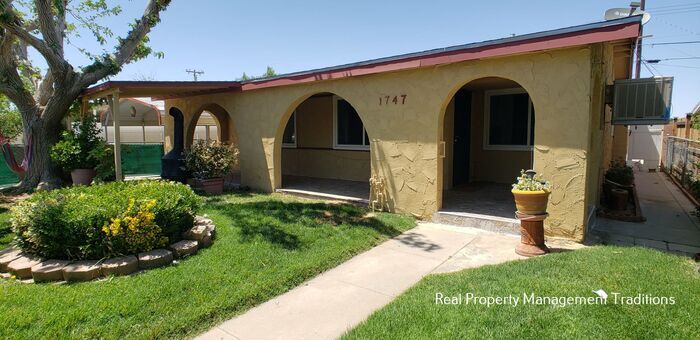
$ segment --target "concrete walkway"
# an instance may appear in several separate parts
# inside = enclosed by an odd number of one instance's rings
[[[700,219],[693,215],[695,207],[664,173],[635,172],[635,183],[643,216],[648,220],[642,223],[624,222],[598,218],[592,232],[604,243],[622,245],[639,245],[672,252],[684,255],[693,255],[700,252]]]
[[[364,320],[372,313],[385,305],[429,274],[447,272],[523,258],[514,253],[514,248],[520,240],[517,236],[494,233],[474,228],[458,227],[429,223],[421,223],[416,227],[314,278],[302,285],[214,328],[199,337],[203,339],[335,339]]]

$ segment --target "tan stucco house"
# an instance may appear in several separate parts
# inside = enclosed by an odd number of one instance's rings
[[[606,85],[631,76],[631,51],[640,33],[641,16],[626,18],[331,67],[242,82],[146,82],[112,81],[90,88],[84,96],[147,97],[165,100],[165,112],[180,111],[184,116],[185,145],[190,144],[198,118],[205,110],[217,119],[219,140],[235,143],[240,149],[240,183],[266,193],[287,187],[289,183],[320,183],[315,188],[355,186],[368,199],[382,184],[386,200],[385,209],[427,218],[448,206],[487,214],[494,200],[510,199],[509,186],[522,169],[533,168],[554,184],[546,224],[547,234],[581,240],[594,218],[599,200],[602,174],[616,152],[626,149],[626,130],[611,126],[611,109],[605,102]],[[172,146],[174,128],[171,116],[165,116],[166,150]]]

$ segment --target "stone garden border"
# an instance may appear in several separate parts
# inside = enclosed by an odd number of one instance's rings
[[[216,236],[216,228],[212,220],[204,216],[196,216],[194,226],[183,233],[183,240],[179,241],[168,246],[168,249],[156,249],[148,252],[102,260],[86,260],[78,261],[56,260],[44,260],[24,253],[19,249],[13,247],[0,251],[0,275],[7,278],[14,276],[18,279],[28,283],[35,282],[57,282],[61,281],[74,282],[88,281],[102,277],[129,275],[139,271],[151,269],[169,265],[176,259],[180,259],[195,254],[199,249],[209,247],[212,243]]]

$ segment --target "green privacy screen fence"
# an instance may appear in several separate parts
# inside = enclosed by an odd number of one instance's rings
[[[160,175],[161,171],[161,159],[164,153],[163,144],[122,144],[122,167],[124,175]]]
[[[125,175],[159,175],[161,171],[161,161],[164,151],[162,144],[122,144],[122,167]],[[4,160],[0,160],[0,186],[10,185],[18,182],[18,178],[8,167]],[[12,147],[19,160],[22,158],[22,147]]]

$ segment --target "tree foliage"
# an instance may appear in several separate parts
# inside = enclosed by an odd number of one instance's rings
[[[260,79],[272,77],[278,75],[274,69],[270,66],[267,66],[266,71],[265,73],[259,76],[250,76],[248,75],[244,72],[240,78],[237,79],[240,81],[244,81]]]
[[[0,95],[0,139],[12,140],[18,137],[22,131],[22,121],[19,113],[4,95]]]
[[[20,114],[24,136],[33,140],[33,158],[22,184],[25,189],[41,182],[56,182],[58,169],[50,163],[49,148],[59,140],[62,120],[76,104],[78,98],[86,88],[107,77],[116,75],[124,65],[152,55],[162,57],[164,53],[153,51],[149,44],[149,32],[160,20],[160,13],[166,9],[172,0],[148,0],[142,15],[131,23],[126,36],[116,36],[110,27],[104,24],[105,19],[122,14],[120,5],[113,6],[106,0],[0,0],[0,93],[8,98]],[[71,65],[65,57],[65,48],[75,48],[90,59],[89,65]],[[102,47],[93,52],[76,45],[76,38],[88,31]],[[47,66],[44,70],[33,64],[28,55],[31,49],[37,51]]]

